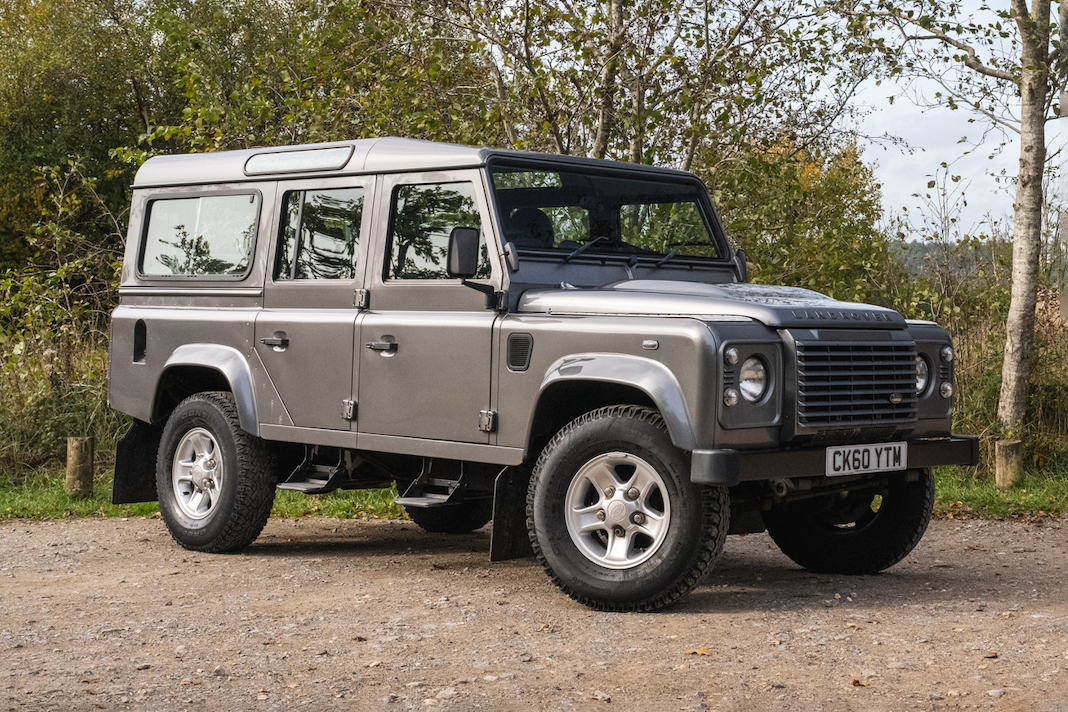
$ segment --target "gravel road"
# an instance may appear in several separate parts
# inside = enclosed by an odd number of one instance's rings
[[[706,582],[676,606],[656,614],[612,614],[588,611],[556,591],[533,559],[489,564],[487,531],[448,537],[423,533],[410,522],[318,519],[271,520],[261,538],[241,555],[198,555],[175,546],[159,519],[0,522],[0,710],[366,710],[928,710],[937,709],[1068,710],[1068,521],[1031,524],[936,520],[914,554],[881,576],[849,577],[811,575],[785,558],[766,535],[729,538],[723,557]]]

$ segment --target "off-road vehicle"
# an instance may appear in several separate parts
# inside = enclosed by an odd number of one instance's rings
[[[261,533],[278,488],[312,493],[396,485],[411,520],[430,532],[469,532],[492,521],[491,558],[536,554],[557,587],[585,605],[608,610],[652,610],[690,591],[718,557],[727,533],[767,531],[790,559],[816,572],[875,573],[900,561],[918,542],[929,522],[934,494],[932,466],[976,462],[976,440],[951,434],[954,352],[945,330],[880,307],[840,302],[806,289],[748,284],[744,253],[732,250],[704,185],[690,173],[648,166],[386,138],[313,145],[150,158],[137,173],[118,305],[112,320],[109,398],[135,422],[117,449],[114,502],[159,501],[165,523],[178,544],[198,551],[227,552],[247,546]]]

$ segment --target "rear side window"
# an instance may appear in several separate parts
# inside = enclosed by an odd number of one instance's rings
[[[340,189],[295,191],[285,194],[286,218],[282,233],[275,274],[275,280],[338,279],[352,280],[355,276],[365,189],[357,187]]]
[[[258,193],[154,200],[148,205],[148,226],[140,265],[142,274],[149,276],[242,276],[248,271],[255,242],[260,201]]]

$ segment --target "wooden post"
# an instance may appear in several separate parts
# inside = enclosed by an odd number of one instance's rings
[[[67,441],[67,459],[65,489],[66,493],[76,499],[86,499],[92,495],[93,479],[93,437],[69,437]]]
[[[1023,451],[1022,442],[1018,440],[1011,441],[996,441],[995,446],[996,472],[996,484],[998,488],[1005,489],[1011,488],[1020,482],[1023,476]]]

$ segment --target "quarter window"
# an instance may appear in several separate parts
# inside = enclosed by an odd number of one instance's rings
[[[475,196],[475,186],[469,182],[405,185],[398,187],[393,194],[390,239],[390,256],[387,279],[448,279],[446,265],[449,237],[453,228],[460,226],[481,229],[481,223]],[[480,259],[477,277],[483,278],[491,276],[485,237],[482,233],[480,245]]]
[[[336,279],[353,279],[355,275],[365,189],[359,187],[327,190],[292,191],[285,194],[286,218],[282,233],[275,273],[276,280]]]
[[[241,194],[153,200],[149,205],[148,227],[141,262],[141,273],[150,276],[238,276],[247,273],[255,241],[259,206],[259,194]]]

